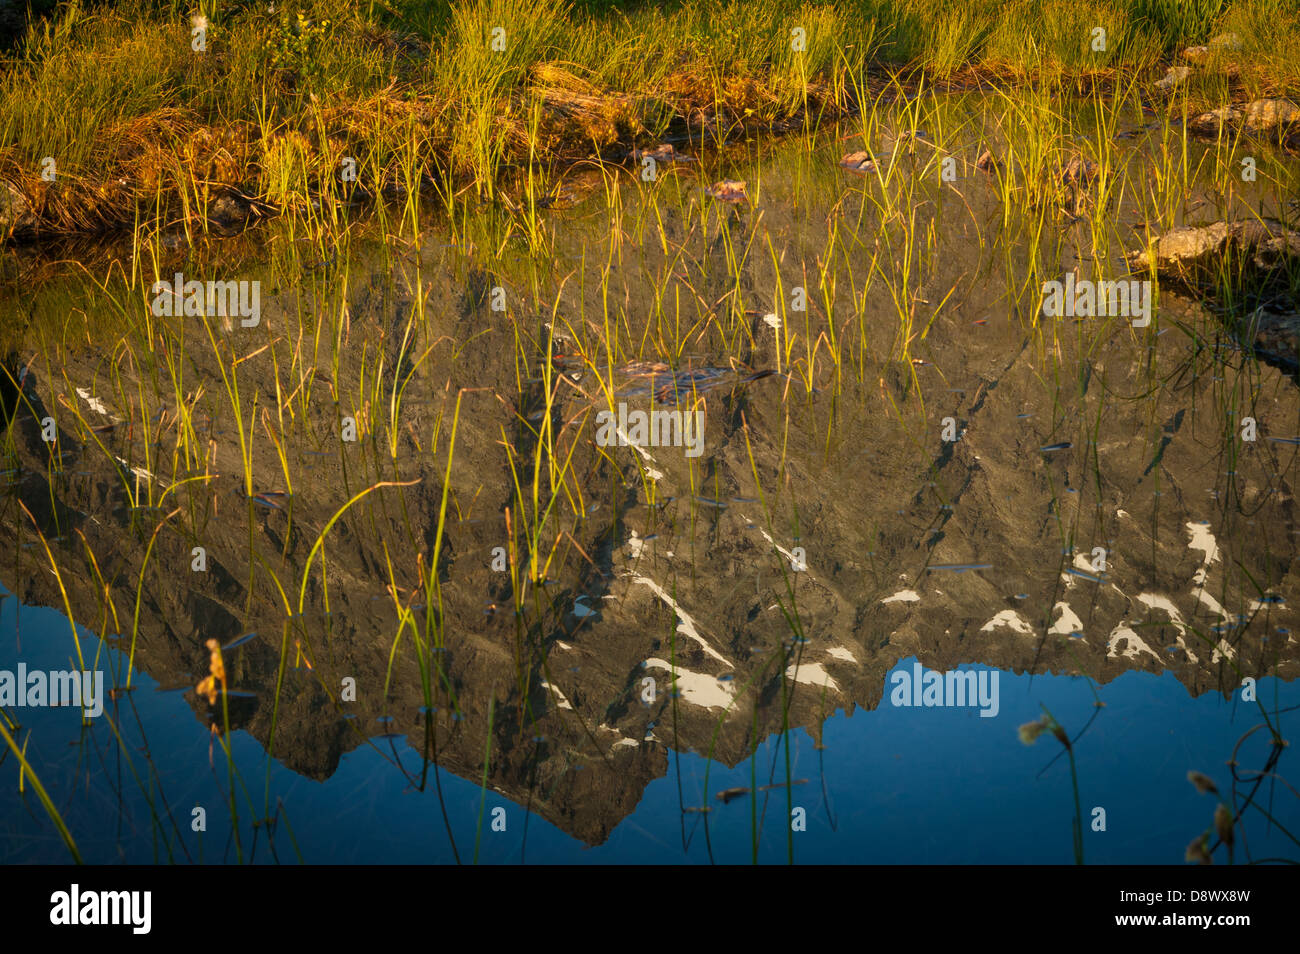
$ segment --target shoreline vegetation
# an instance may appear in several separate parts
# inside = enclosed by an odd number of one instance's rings
[[[513,203],[506,184],[528,178],[528,202],[542,208],[557,198],[533,185],[580,163],[621,164],[635,173],[645,152],[666,141],[695,147],[815,127],[924,90],[1018,89],[1095,95],[1131,103],[1137,115],[1164,110],[1198,136],[1236,134],[1231,122],[1205,124],[1215,110],[1240,111],[1249,132],[1252,104],[1267,103],[1269,137],[1293,149],[1300,139],[1293,103],[1300,88],[1300,62],[1294,54],[1300,10],[1280,0],[978,0],[956,5],[938,0],[859,0],[853,3],[610,3],[605,0],[471,0],[461,3],[201,3],[197,6],[130,0],[112,6],[65,4],[31,21],[0,60],[0,244],[168,227],[231,234],[261,217],[292,212],[336,222],[357,204],[427,195],[453,215],[461,201]]]

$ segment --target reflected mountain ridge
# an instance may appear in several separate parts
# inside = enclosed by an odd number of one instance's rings
[[[1085,676],[1103,686],[1126,672],[1172,673],[1191,696],[1234,691],[1245,677],[1297,678],[1294,466],[1300,411],[1295,385],[1277,369],[1243,359],[1227,332],[1211,343],[1185,329],[1207,319],[1203,304],[1165,293],[1160,326],[1141,331],[1109,319],[1066,322],[1048,344],[1025,329],[992,251],[953,243],[923,284],[963,287],[903,358],[884,329],[855,365],[791,364],[778,329],[742,303],[776,284],[772,262],[754,258],[728,276],[726,247],[716,235],[691,236],[687,215],[668,215],[666,230],[691,250],[692,282],[671,276],[665,253],[650,240],[623,255],[608,276],[631,330],[657,326],[659,306],[639,291],[649,281],[702,299],[736,335],[733,353],[711,340],[685,358],[647,348],[636,360],[616,361],[593,345],[588,328],[609,297],[598,284],[539,277],[543,291],[505,316],[490,311],[482,291],[501,281],[467,249],[421,247],[384,259],[357,241],[349,284],[321,280],[265,295],[262,322],[252,331],[176,323],[155,333],[185,341],[183,385],[173,390],[155,356],[115,354],[110,335],[68,351],[56,367],[39,355],[24,380],[0,525],[16,545],[0,553],[0,577],[24,604],[61,607],[107,636],[163,687],[195,686],[208,672],[208,639],[227,647],[230,719],[303,777],[327,780],[349,750],[381,745],[418,786],[425,761],[477,781],[491,731],[487,784],[588,844],[602,844],[678,752],[694,751],[733,767],[786,727],[818,734],[830,714],[891,706],[887,675],[908,658],[939,674],[974,665],[1007,672]],[[614,400],[638,409],[701,408],[706,426],[698,460],[674,446],[601,446],[596,415]],[[345,345],[336,363],[293,346],[323,328]],[[864,292],[867,315],[889,325],[889,293],[878,285]],[[221,724],[221,707],[186,695],[200,724]],[[221,410],[234,376],[247,420]],[[759,228],[751,209],[726,212],[741,234]],[[584,254],[576,228],[554,261]],[[797,223],[818,213],[781,207],[771,217]],[[1240,419],[1250,413],[1260,437],[1240,440]],[[357,422],[358,440],[341,441],[345,418]],[[44,418],[57,420],[57,441],[43,439]],[[989,719],[1013,744],[1016,726]],[[36,528],[56,555],[56,577]],[[190,569],[201,546],[207,569]]]

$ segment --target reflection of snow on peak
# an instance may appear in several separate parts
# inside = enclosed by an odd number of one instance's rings
[[[1034,631],[1028,622],[1016,611],[1012,609],[1006,609],[1001,611],[981,627],[981,632],[990,632],[1000,627],[1006,627],[1021,635],[1032,636]]]
[[[544,680],[540,680],[540,686],[553,694],[555,698],[557,707],[563,709],[573,710],[573,706],[562,692],[552,684]]]
[[[1107,643],[1108,649],[1108,657],[1115,658],[1122,656],[1129,659],[1136,659],[1140,653],[1147,653],[1163,666],[1163,662],[1157,653],[1148,646],[1127,623],[1121,622],[1111,633]],[[1127,641],[1123,650],[1119,650],[1119,643],[1122,639]]]
[[[639,559],[644,550],[646,541],[638,535],[637,531],[633,528],[631,535],[626,544],[633,559]]]
[[[1207,525],[1193,522],[1188,522],[1185,526],[1190,536],[1189,549],[1201,550],[1205,555],[1201,565],[1193,576],[1193,584],[1204,585],[1210,564],[1219,560],[1217,542]]]
[[[882,605],[894,602],[916,602],[922,598],[913,590],[904,589],[899,591],[891,596],[881,600]]]
[[[663,659],[652,657],[644,661],[645,667],[670,672],[684,701],[707,708],[729,708],[734,697],[734,689],[730,683],[721,682],[713,676],[684,669],[679,665],[675,667]]]
[[[791,664],[786,671],[787,677],[794,681],[819,687],[826,686],[833,691],[840,691],[837,683],[825,670],[820,663],[801,663],[799,664]]]
[[[733,666],[727,659],[712,648],[709,644],[699,633],[694,620],[689,614],[684,611],[674,598],[665,591],[659,584],[647,577],[639,576],[633,576],[630,581],[645,585],[677,614],[679,621],[676,631],[682,635],[698,643],[708,654],[729,667]]]
[[[1068,604],[1062,601],[1057,603],[1053,611],[1060,614],[1049,630],[1049,635],[1063,635],[1068,636],[1077,632],[1082,638],[1083,623]]]

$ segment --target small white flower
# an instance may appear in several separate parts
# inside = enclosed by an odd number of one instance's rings
[[[208,21],[205,15],[201,14],[192,15],[191,20],[191,25],[193,29],[200,30],[206,30],[208,26]]]

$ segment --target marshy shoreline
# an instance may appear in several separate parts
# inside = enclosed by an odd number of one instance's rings
[[[932,0],[873,0],[835,5],[524,3],[509,0],[337,10],[333,4],[241,5],[188,15],[175,6],[138,1],[85,10],[67,6],[32,24],[0,66],[0,239],[10,244],[109,234],[136,236],[153,230],[228,235],[275,214],[334,223],[377,201],[407,205],[418,195],[453,219],[464,202],[494,202],[517,216],[564,201],[564,176],[578,168],[642,170],[642,152],[663,142],[700,148],[819,128],[928,91],[992,91],[1131,100],[1134,111],[1162,112],[1197,135],[1234,135],[1233,122],[1205,123],[1217,109],[1251,128],[1250,103],[1281,103],[1283,111],[1255,131],[1294,151],[1300,140],[1293,99],[1300,88],[1300,68],[1288,53],[1300,29],[1300,13],[1272,0],[1221,5],[1122,0],[1094,5],[1087,26],[1073,2],[969,4],[960,12]]]

